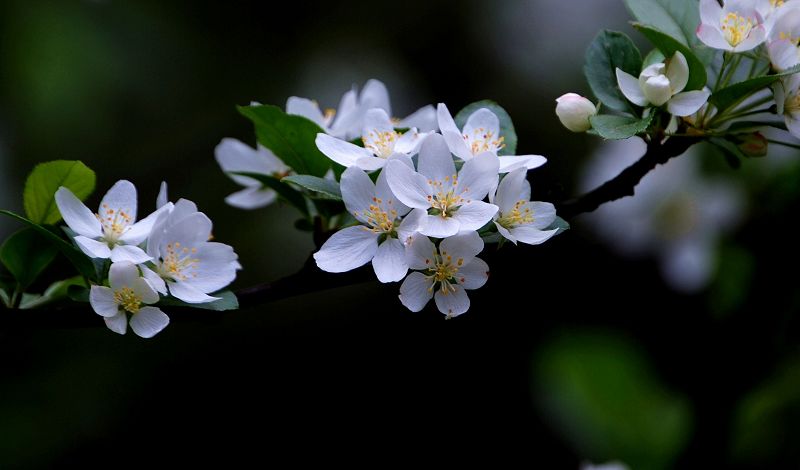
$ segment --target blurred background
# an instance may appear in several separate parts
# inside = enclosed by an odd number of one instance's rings
[[[775,148],[767,158],[747,160],[735,171],[710,149],[698,148],[647,176],[637,197],[608,205],[596,214],[572,219],[573,229],[540,247],[509,247],[494,257],[489,285],[471,295],[472,310],[450,322],[432,308],[413,315],[396,300],[398,286],[370,283],[293,298],[197,322],[174,323],[152,341],[114,335],[98,320],[96,329],[0,330],[0,467],[152,464],[165,452],[177,461],[333,461],[380,464],[428,455],[441,460],[487,456],[543,468],[576,469],[586,462],[623,461],[632,469],[797,467],[800,462],[800,357],[798,327],[800,295],[793,272],[799,260],[792,220],[800,207],[800,155]],[[244,266],[235,288],[277,279],[298,270],[314,248],[309,234],[293,229],[296,212],[278,205],[251,213],[229,208],[222,199],[238,187],[220,172],[213,158],[213,147],[225,136],[255,144],[251,126],[234,108],[254,100],[283,106],[290,95],[314,98],[324,107],[335,107],[343,91],[376,77],[388,84],[396,116],[403,116],[427,103],[446,102],[452,111],[485,97],[502,104],[514,119],[521,153],[546,154],[549,164],[529,174],[536,200],[558,201],[605,181],[644,152],[637,141],[607,147],[592,136],[569,134],[554,117],[554,98],[568,91],[591,95],[582,74],[583,52],[600,28],[623,30],[638,40],[621,0],[402,1],[248,2],[9,0],[0,2],[0,207],[20,211],[24,178],[36,163],[56,159],[80,159],[99,174],[90,208],[118,178],[136,183],[142,213],[154,204],[160,181],[168,181],[172,198],[191,198],[215,221],[215,238],[236,247]],[[0,220],[2,237],[19,228],[9,220]]]

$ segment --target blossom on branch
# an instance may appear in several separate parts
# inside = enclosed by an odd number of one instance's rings
[[[727,0],[722,7],[717,0],[700,0],[700,11],[701,23],[697,30],[697,37],[706,45],[713,48],[733,52],[742,52],[751,50],[765,41],[767,33],[763,17],[756,8],[756,2],[752,0]]]
[[[531,191],[530,183],[526,179],[526,171],[523,167],[507,174],[500,183],[494,195],[490,194],[490,200],[499,207],[499,211],[494,217],[494,222],[497,229],[502,236],[516,244],[518,242],[535,245],[545,242],[557,233],[558,229],[544,230],[552,225],[556,217],[555,207],[551,203],[535,201],[530,201]]]

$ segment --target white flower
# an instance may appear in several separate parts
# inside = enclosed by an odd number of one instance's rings
[[[420,145],[426,134],[420,134],[415,127],[404,133],[400,133],[395,130],[395,125],[384,110],[379,108],[374,108],[367,112],[364,121],[362,140],[364,148],[343,140],[319,132],[315,141],[318,149],[332,160],[348,168],[355,166],[367,171],[373,171],[384,167],[388,159],[395,155],[411,156],[417,153]]]
[[[421,311],[433,296],[438,309],[449,318],[455,317],[464,313],[469,309],[470,302],[465,290],[479,289],[487,282],[489,274],[489,267],[484,261],[475,257],[483,250],[484,242],[475,231],[458,233],[460,234],[442,240],[438,248],[426,237],[420,234],[414,235],[409,242],[406,252],[407,261],[410,269],[415,270],[405,279],[400,289],[400,299],[402,304],[413,312]]]
[[[772,37],[774,30],[773,29],[785,14],[799,6],[800,6],[800,2],[787,0],[755,0],[755,9],[761,16],[764,21],[764,24],[768,37]]]
[[[735,226],[744,209],[744,198],[738,187],[723,179],[703,176],[699,167],[699,156],[691,150],[687,154],[670,160],[645,176],[636,188],[636,195],[605,204],[592,213],[580,217],[617,251],[625,255],[635,256],[652,255],[658,260],[661,273],[667,283],[675,289],[684,292],[695,292],[705,287],[713,277],[715,264],[715,248],[721,236]],[[646,150],[646,145],[640,137],[627,140],[608,142],[594,155],[585,169],[582,190],[591,190],[620,173],[623,169],[639,160]]]
[[[259,145],[256,150],[238,140],[225,137],[215,149],[215,158],[222,169],[231,179],[246,188],[228,196],[225,200],[229,205],[243,209],[254,209],[267,206],[276,200],[277,194],[274,190],[263,186],[261,182],[253,178],[232,173],[249,173],[266,175],[279,179],[287,175],[291,169],[269,150]]]
[[[134,264],[124,261],[111,264],[109,275],[109,281],[110,287],[98,286],[92,286],[90,292],[90,302],[95,312],[104,317],[105,322],[109,329],[120,334],[125,334],[128,322],[128,314],[130,314],[130,326],[137,335],[144,338],[150,338],[165,328],[169,322],[169,318],[160,309],[143,305],[158,303],[159,296],[153,287],[144,279],[140,277],[138,269]]]
[[[767,48],[773,68],[782,72],[800,63],[800,48],[797,47],[800,40],[800,7],[800,2],[794,3],[795,7],[785,7],[780,9],[780,13],[776,13],[772,18],[776,18],[770,30],[767,44]]]
[[[530,201],[531,189],[530,185],[526,178],[526,168],[520,168],[508,173],[500,183],[494,196],[489,199],[500,208],[493,221],[501,235],[514,243],[520,242],[534,245],[543,243],[556,234],[557,230],[544,230],[555,221],[556,214],[555,207],[551,203]]]
[[[93,213],[68,189],[61,186],[55,195],[55,200],[65,222],[76,234],[75,241],[83,252],[93,258],[110,258],[112,262],[129,261],[135,264],[146,262],[151,259],[138,245],[146,240],[157,218],[160,214],[160,210],[153,213],[136,223],[137,205],[136,187],[128,181],[120,180],[103,197],[98,213]]]
[[[466,161],[460,171],[456,172],[455,164],[446,143],[440,134],[431,134],[423,142],[418,159],[418,172],[407,165],[395,160],[389,162],[386,169],[388,184],[391,190],[402,203],[418,211],[422,220],[419,231],[425,235],[438,238],[445,238],[465,230],[477,230],[487,223],[498,210],[497,206],[482,201],[497,183],[498,158],[490,152],[486,152]]]
[[[773,86],[773,89],[777,106],[777,111],[779,115],[783,115],[788,130],[795,138],[800,138],[800,75],[794,74],[784,78],[778,83]]]
[[[343,95],[338,110],[327,110],[323,115],[316,102],[305,98],[291,97],[287,100],[286,113],[303,116],[315,122],[329,135],[349,141],[359,137],[365,125],[365,116],[370,109],[377,108],[382,109],[391,117],[392,111],[388,92],[383,82],[371,78],[365,85],[360,94],[354,87]],[[396,120],[395,127],[400,128],[416,128],[424,132],[436,131],[436,122],[435,109],[430,105],[421,108],[402,120]]]
[[[198,211],[194,203],[183,198],[161,214],[154,226],[151,234],[147,241],[147,254],[152,258],[152,262],[141,266],[143,275],[158,292],[165,295],[169,292],[174,297],[188,303],[202,303],[211,302],[220,298],[206,295],[221,290],[235,280],[237,270],[241,268],[237,255],[230,245],[209,241],[212,237],[212,222],[206,215]],[[165,185],[161,188],[165,193]]]
[[[645,68],[641,73],[638,79],[618,68],[616,70],[616,74],[619,88],[628,100],[639,106],[654,106],[659,107],[666,104],[668,112],[676,116],[689,116],[698,111],[707,101],[711,91],[707,89],[683,92],[688,82],[689,70],[685,56],[677,51],[668,62],[653,64]]]
[[[579,133],[588,131],[592,127],[589,118],[597,114],[597,107],[588,99],[580,95],[573,93],[567,93],[556,99],[557,105],[555,111],[561,123],[570,131]]]
[[[395,198],[388,186],[385,172],[380,174],[376,186],[363,170],[356,167],[349,167],[341,176],[341,191],[346,208],[362,225],[349,227],[339,231],[326,241],[314,257],[319,268],[328,272],[345,272],[361,266],[371,261],[376,275],[381,282],[395,282],[404,278],[408,269],[405,259],[404,241],[417,230],[420,222],[420,214],[414,213],[404,218],[410,209]],[[412,166],[411,160],[399,158],[401,165]]]
[[[697,36],[703,43],[712,48],[735,52],[743,52],[753,49],[765,41],[767,32],[763,22],[763,16],[757,11],[756,4],[753,0],[727,0],[723,7],[715,0],[700,0],[700,11],[701,23],[697,30]]]
[[[498,117],[487,108],[478,109],[469,116],[462,130],[459,130],[451,114],[445,104],[439,103],[437,113],[439,126],[451,152],[461,160],[468,161],[479,155],[488,152],[498,156],[498,151],[504,147],[504,137],[500,135],[500,125]],[[534,169],[546,163],[546,158],[540,155],[505,156],[499,156],[499,173],[505,173],[519,166],[524,166],[528,169]]]

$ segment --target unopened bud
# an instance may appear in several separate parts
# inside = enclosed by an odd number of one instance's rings
[[[589,118],[597,114],[597,108],[591,101],[584,97],[574,93],[567,93],[557,99],[556,113],[563,125],[572,132],[585,132],[592,128]]]

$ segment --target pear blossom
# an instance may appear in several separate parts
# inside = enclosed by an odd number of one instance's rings
[[[56,203],[66,224],[77,234],[74,238],[75,242],[82,251],[91,258],[111,259],[112,262],[129,261],[136,264],[148,261],[150,257],[138,246],[147,239],[156,220],[160,213],[160,209],[140,221],[136,222],[137,208],[137,198],[135,185],[125,180],[120,180],[104,195],[97,213],[93,213],[68,188],[60,187],[55,194]]]
[[[710,95],[710,91],[706,89],[683,92],[689,80],[689,69],[687,61],[684,55],[678,51],[665,63],[656,63],[645,68],[641,73],[638,79],[617,67],[616,72],[618,86],[627,99],[637,105],[642,107],[653,106],[659,107],[665,105],[670,113],[676,116],[688,116],[697,112],[707,101]]]
[[[770,59],[772,65],[775,70],[782,72],[800,63],[800,48],[798,48],[798,42],[800,42],[800,7],[800,1],[792,4],[797,6],[791,8],[785,7],[781,9],[781,13],[773,16],[777,16],[772,27],[771,27],[767,44],[767,49]]]
[[[215,157],[222,170],[235,182],[246,188],[227,196],[225,200],[229,205],[242,209],[254,209],[264,207],[274,202],[278,195],[273,189],[266,187],[258,180],[247,176],[237,175],[233,173],[250,173],[268,175],[279,179],[287,175],[292,170],[269,150],[260,145],[255,150],[237,139],[225,138],[215,147]]]
[[[150,338],[165,328],[169,322],[169,317],[156,307],[146,306],[158,302],[159,296],[155,289],[144,278],[140,277],[138,268],[132,263],[125,261],[112,263],[109,272],[109,287],[93,285],[90,289],[90,303],[95,312],[103,317],[108,328],[116,333],[126,334],[129,313],[131,329],[139,336],[145,338]]]
[[[420,213],[422,221],[419,229],[422,234],[438,238],[445,238],[465,230],[477,230],[490,221],[499,208],[494,205],[482,201],[497,183],[498,157],[490,152],[485,152],[465,162],[461,170],[457,172],[453,159],[443,137],[438,134],[430,134],[423,143],[419,154],[417,171],[397,160],[390,161],[386,167],[387,181],[391,190],[402,203]]]
[[[324,243],[314,257],[319,268],[328,272],[345,272],[361,266],[371,261],[375,273],[380,281],[385,283],[402,280],[409,268],[405,260],[405,248],[404,241],[416,231],[420,222],[420,214],[416,213],[406,216],[410,210],[393,195],[387,183],[385,171],[380,174],[376,185],[364,171],[356,167],[351,167],[343,172],[341,179],[341,190],[346,209],[362,224],[340,230]],[[413,166],[409,159],[398,158],[399,164]]]
[[[404,281],[400,289],[400,299],[402,304],[413,312],[421,311],[433,296],[437,307],[449,319],[465,313],[469,309],[470,303],[466,290],[473,290],[482,287],[488,279],[489,267],[484,261],[476,257],[484,248],[484,242],[476,231],[467,231],[447,238],[441,241],[438,248],[425,236],[419,233],[414,235],[408,243],[406,258],[410,269],[414,270]]]
[[[765,41],[767,33],[763,17],[757,9],[757,2],[752,0],[727,0],[722,7],[717,0],[700,0],[700,11],[701,23],[697,30],[697,36],[703,43],[712,48],[735,52],[743,52],[751,50]]]
[[[783,116],[788,130],[795,138],[800,138],[800,75],[794,74],[784,78],[773,87],[778,114]]]
[[[479,155],[487,152],[496,155],[504,146],[504,137],[500,135],[500,126],[499,119],[489,108],[481,108],[472,113],[468,118],[463,128],[459,130],[451,114],[445,104],[439,103],[437,111],[438,121],[441,132],[451,152],[461,160],[468,161]],[[546,163],[547,159],[540,155],[503,156],[499,156],[499,173],[505,173],[518,166],[524,166],[528,169],[534,169]]]
[[[207,295],[227,287],[235,278],[237,269],[241,269],[237,255],[230,245],[209,241],[212,237],[212,222],[206,215],[199,211],[194,203],[185,199],[181,199],[173,205],[169,203],[169,210],[163,210],[153,227],[152,232],[147,241],[147,254],[153,260],[141,266],[143,275],[156,291],[165,295],[169,292],[172,296],[185,302],[194,304],[212,302],[220,298]],[[161,187],[165,194],[166,185]]]
[[[783,16],[800,5],[800,2],[792,0],[755,0],[755,9],[760,14],[763,19],[768,38],[772,38],[777,24]],[[779,36],[779,31],[777,35]]]
[[[592,127],[589,118],[597,114],[597,107],[588,99],[580,95],[573,93],[567,93],[556,99],[557,105],[555,111],[561,123],[569,130],[573,132],[579,133],[588,131]]]
[[[557,233],[558,229],[544,230],[555,222],[556,212],[552,203],[530,201],[531,189],[530,184],[526,179],[526,168],[519,168],[508,173],[500,183],[494,195],[490,194],[490,201],[498,206],[499,210],[494,216],[494,223],[501,235],[514,243],[520,242],[535,245],[545,242]]]
[[[317,134],[315,142],[320,151],[334,161],[346,167],[356,166],[367,171],[373,171],[384,167],[388,159],[395,155],[412,156],[418,152],[421,143],[427,134],[419,133],[416,128],[411,128],[403,134],[395,130],[395,125],[384,110],[380,108],[373,108],[366,112],[362,137],[364,148],[351,143],[322,133]]]
[[[318,124],[328,135],[349,141],[359,137],[365,124],[366,113],[371,109],[378,108],[384,110],[390,117],[392,113],[390,100],[387,88],[381,81],[374,79],[369,79],[359,94],[355,86],[345,93],[340,102],[338,110],[329,109],[323,113],[316,102],[305,98],[291,97],[287,100],[286,112],[290,114],[299,115],[307,118]],[[419,109],[404,119],[399,119],[394,122],[396,128],[417,128],[424,132],[436,131],[436,122],[435,109],[430,104]]]

